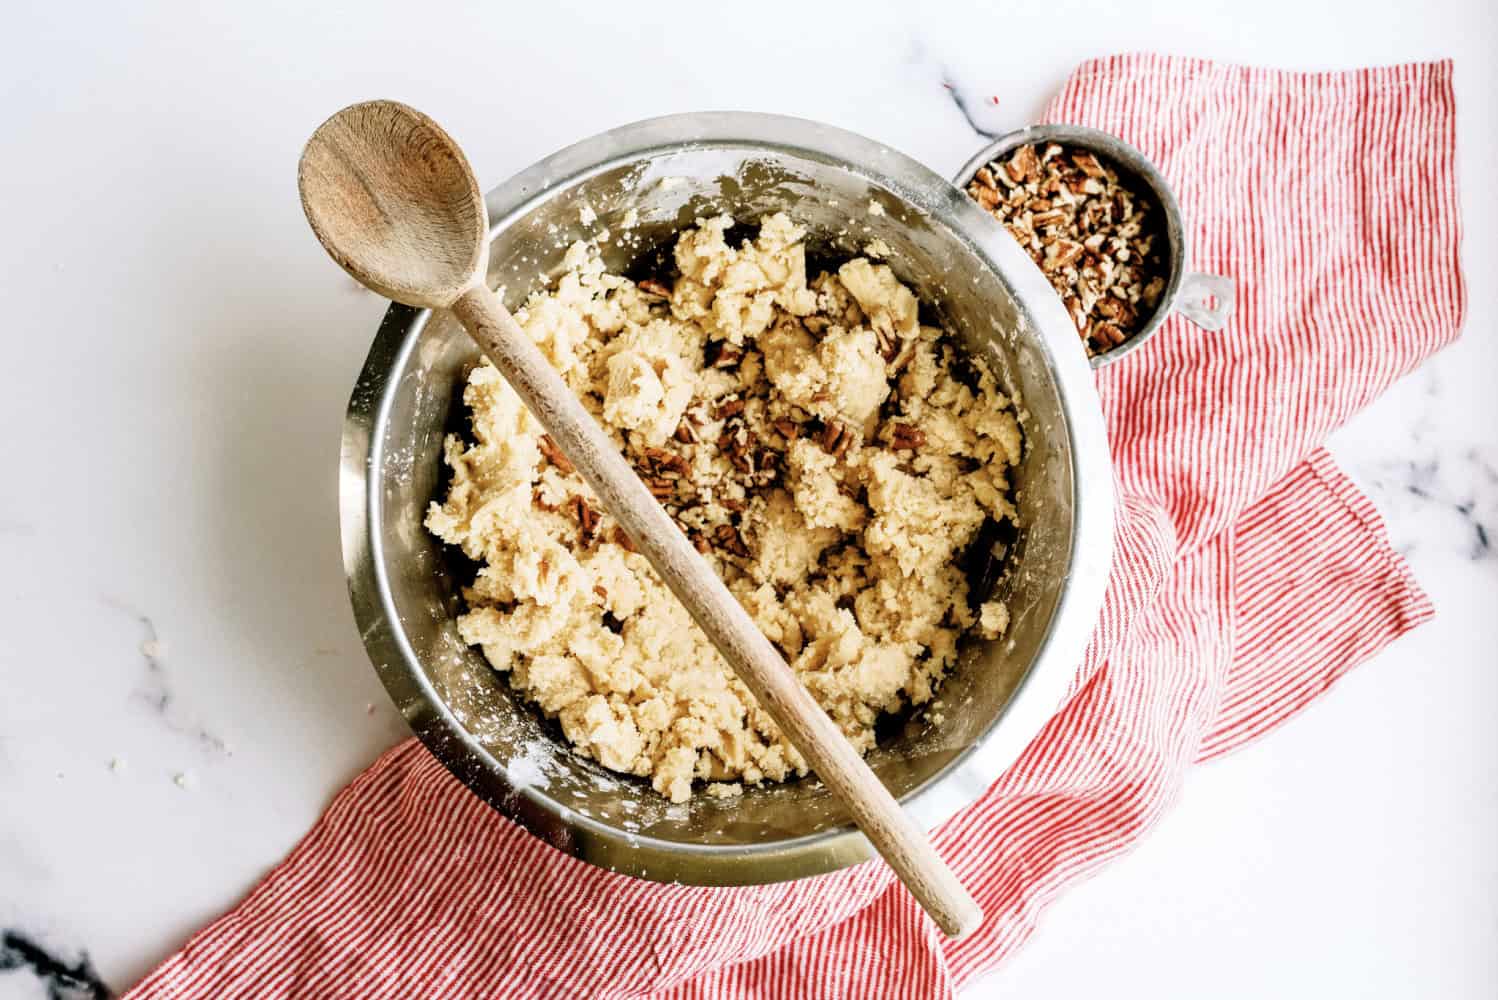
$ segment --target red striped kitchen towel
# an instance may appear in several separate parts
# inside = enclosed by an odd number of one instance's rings
[[[1450,63],[1322,74],[1290,73],[1136,54],[1083,64],[1048,111],[1047,118],[1094,125],[1126,137],[1159,165],[1177,188],[1195,249],[1192,266],[1236,279],[1239,311],[1222,333],[1205,333],[1176,318],[1133,357],[1099,374],[1120,496],[1117,552],[1104,610],[1069,695],[1023,757],[980,801],[940,829],[937,844],[987,911],[983,928],[959,944],[944,940],[878,861],[813,880],[743,889],[657,885],[594,869],[539,842],[479,801],[412,740],[387,753],[340,795],[307,837],[241,904],[200,933],[128,995],[133,998],[492,997],[684,998],[944,997],[1013,953],[1056,893],[1132,846],[1164,813],[1192,764],[1243,744],[1301,709],[1343,673],[1433,613],[1368,503],[1320,446],[1327,433],[1458,333],[1463,309]]]

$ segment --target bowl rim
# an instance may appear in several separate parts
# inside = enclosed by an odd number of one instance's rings
[[[1007,703],[977,738],[922,786],[902,797],[902,805],[928,830],[976,800],[1012,765],[1059,708],[1091,635],[1106,584],[1113,546],[1113,478],[1100,403],[1093,378],[1069,317],[1048,281],[1020,247],[965,192],[907,155],[854,133],[810,120],[750,112],[694,112],[637,121],[582,140],[539,161],[487,192],[490,240],[539,204],[605,170],[661,150],[752,147],[825,160],[864,176],[932,216],[1013,287],[1022,323],[1041,344],[1055,382],[1063,421],[1070,428],[1074,527],[1069,565],[1051,621],[1031,663]],[[383,318],[348,403],[341,443],[339,494],[343,557],[354,615],[372,664],[409,726],[441,763],[482,798],[540,838],[594,865],[652,880],[725,885],[773,882],[829,872],[872,857],[872,846],[851,824],[765,844],[691,844],[626,832],[554,802],[533,785],[511,785],[504,766],[466,729],[435,691],[398,621],[380,535],[385,430],[397,384],[389,374],[404,367],[433,312],[393,303]]]

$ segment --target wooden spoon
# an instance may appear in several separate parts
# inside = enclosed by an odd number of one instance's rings
[[[314,132],[301,157],[298,180],[303,208],[315,234],[333,259],[358,281],[385,297],[417,307],[451,309],[650,562],[790,741],[849,810],[864,833],[945,933],[960,938],[980,925],[982,911],[856,751],[800,683],[796,675],[628,465],[621,454],[486,284],[489,245],[485,204],[474,174],[457,144],[430,118],[397,102],[377,101],[354,105],[334,115]]]

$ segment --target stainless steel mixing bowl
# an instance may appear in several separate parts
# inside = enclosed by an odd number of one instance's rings
[[[1112,478],[1100,410],[1087,360],[1061,304],[1037,268],[999,226],[962,192],[909,157],[851,133],[803,120],[755,114],[707,113],[660,118],[620,128],[569,147],[519,174],[487,195],[492,240],[490,278],[511,308],[558,273],[567,244],[610,231],[603,244],[608,265],[625,270],[665,247],[695,218],[724,211],[750,222],[784,209],[806,228],[812,257],[846,258],[881,240],[897,273],[971,352],[986,360],[1022,403],[1027,452],[1015,478],[1022,523],[995,591],[1009,603],[1013,621],[1005,639],[970,645],[940,692],[941,724],[918,712],[898,725],[870,757],[872,768],[928,829],[976,799],[1020,754],[1058,705],[1084,647],[1100,603],[1112,546]],[[553,730],[455,631],[459,600],[450,558],[421,525],[427,505],[439,489],[441,442],[460,403],[455,393],[477,350],[450,316],[395,305],[386,314],[350,402],[343,435],[340,490],[344,557],[356,617],[373,663],[413,730],[446,766],[494,806],[558,848],[603,867],[651,879],[704,884],[762,883],[824,873],[869,857],[872,849],[821,783],[812,778],[747,792],[741,799],[669,804],[638,779],[623,777],[569,751]]]

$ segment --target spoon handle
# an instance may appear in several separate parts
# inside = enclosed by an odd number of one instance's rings
[[[800,682],[787,663],[663,509],[560,376],[487,286],[479,283],[452,305],[452,310],[634,542],[772,718],[821,779],[848,808],[859,827],[945,934],[959,939],[980,925],[982,912],[926,838]]]

